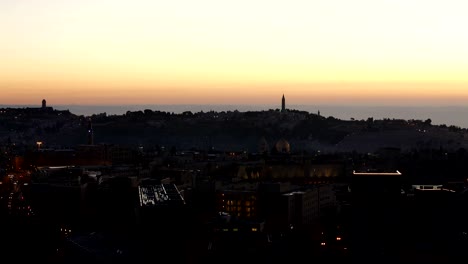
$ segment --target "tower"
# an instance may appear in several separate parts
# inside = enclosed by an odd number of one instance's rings
[[[93,131],[91,119],[88,119],[88,130],[87,134],[88,140],[88,145],[94,145]]]
[[[46,107],[46,101],[44,98],[42,101],[42,109],[45,109]]]
[[[281,112],[285,112],[286,111],[285,106],[285,97],[283,93],[282,101],[282,105]]]

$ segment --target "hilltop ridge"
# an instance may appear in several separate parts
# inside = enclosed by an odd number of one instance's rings
[[[147,109],[143,111],[129,111],[121,115],[94,114],[90,116],[79,116],[66,111],[49,110],[45,112],[39,109],[15,108],[4,108],[0,110],[2,122],[0,126],[0,140],[8,140],[21,144],[34,146],[37,141],[41,141],[50,146],[72,147],[81,144],[86,144],[86,133],[88,121],[93,121],[95,144],[106,143],[134,146],[147,145],[174,147],[181,149],[206,149],[258,151],[258,145],[261,139],[265,139],[270,150],[278,140],[285,139],[290,143],[292,152],[306,151],[338,152],[343,151],[372,152],[382,148],[390,147],[403,149],[420,148],[444,148],[451,149],[468,148],[467,129],[455,126],[433,125],[430,120],[377,119],[369,118],[365,120],[341,120],[330,116],[326,117],[313,113],[291,109],[284,111],[277,109],[258,111],[223,111],[193,112],[187,111],[179,114]]]

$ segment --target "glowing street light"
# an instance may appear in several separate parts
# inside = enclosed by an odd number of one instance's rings
[[[40,141],[37,141],[36,143],[39,151],[39,149],[40,149],[42,144],[44,143]]]

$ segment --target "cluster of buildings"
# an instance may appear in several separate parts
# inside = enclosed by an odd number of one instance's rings
[[[140,235],[154,233],[170,237],[175,234],[184,238],[187,234],[181,232],[190,220],[201,224],[206,232],[202,239],[207,251],[215,251],[221,248],[234,237],[246,237],[262,245],[267,245],[283,234],[296,230],[311,229],[325,213],[335,212],[337,205],[334,183],[345,176],[347,163],[333,157],[321,160],[292,154],[290,144],[283,138],[275,144],[276,151],[263,151],[265,139],[260,139],[259,153],[248,153],[244,151],[217,151],[160,149],[147,153],[144,148],[133,148],[115,145],[97,144],[93,142],[93,129],[90,121],[87,132],[87,144],[80,145],[73,149],[60,149],[38,148],[23,158],[22,167],[33,166],[31,199],[33,208],[61,222],[60,227],[66,226],[66,230],[77,230],[81,227],[95,228],[106,223],[111,230],[120,234],[123,230],[137,227]],[[80,240],[84,247],[86,243],[81,236]],[[67,240],[74,237],[67,234]]]
[[[33,212],[49,225],[53,223],[61,235],[62,243],[57,251],[66,256],[74,255],[92,258],[100,254],[93,243],[97,240],[106,242],[101,251],[113,257],[131,254],[151,256],[156,249],[160,252],[186,252],[195,247],[194,258],[207,258],[211,255],[249,252],[253,250],[273,248],[278,245],[291,249],[290,238],[300,234],[305,236],[300,242],[316,254],[329,253],[345,257],[350,251],[354,260],[385,259],[397,262],[399,245],[393,242],[402,238],[405,209],[410,203],[418,205],[422,197],[437,197],[454,194],[454,190],[440,184],[413,184],[411,189],[404,189],[403,174],[387,163],[384,170],[369,170],[365,165],[372,166],[372,159],[352,159],[345,155],[324,155],[295,153],[287,140],[283,136],[271,146],[264,137],[258,138],[258,152],[226,150],[206,150],[148,149],[144,146],[132,147],[114,144],[95,144],[93,124],[89,118],[86,128],[86,142],[73,148],[57,149],[44,147],[40,144],[26,155],[15,158],[10,171],[19,171],[27,177],[20,181],[22,188],[12,186],[15,179],[0,181],[0,194],[15,193],[15,201],[26,200],[20,204],[28,214]],[[281,113],[287,112],[283,95]],[[42,110],[51,111],[43,100]],[[122,244],[124,240],[136,242],[132,243]],[[391,159],[389,151],[385,159]]]

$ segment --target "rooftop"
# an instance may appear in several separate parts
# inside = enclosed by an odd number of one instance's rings
[[[402,175],[397,169],[395,172],[391,172],[375,171],[357,172],[353,170],[353,176],[400,176]]]
[[[160,184],[158,185],[154,185],[138,186],[140,206],[145,207],[162,205],[175,204],[185,204],[185,200],[184,200],[175,184]]]

